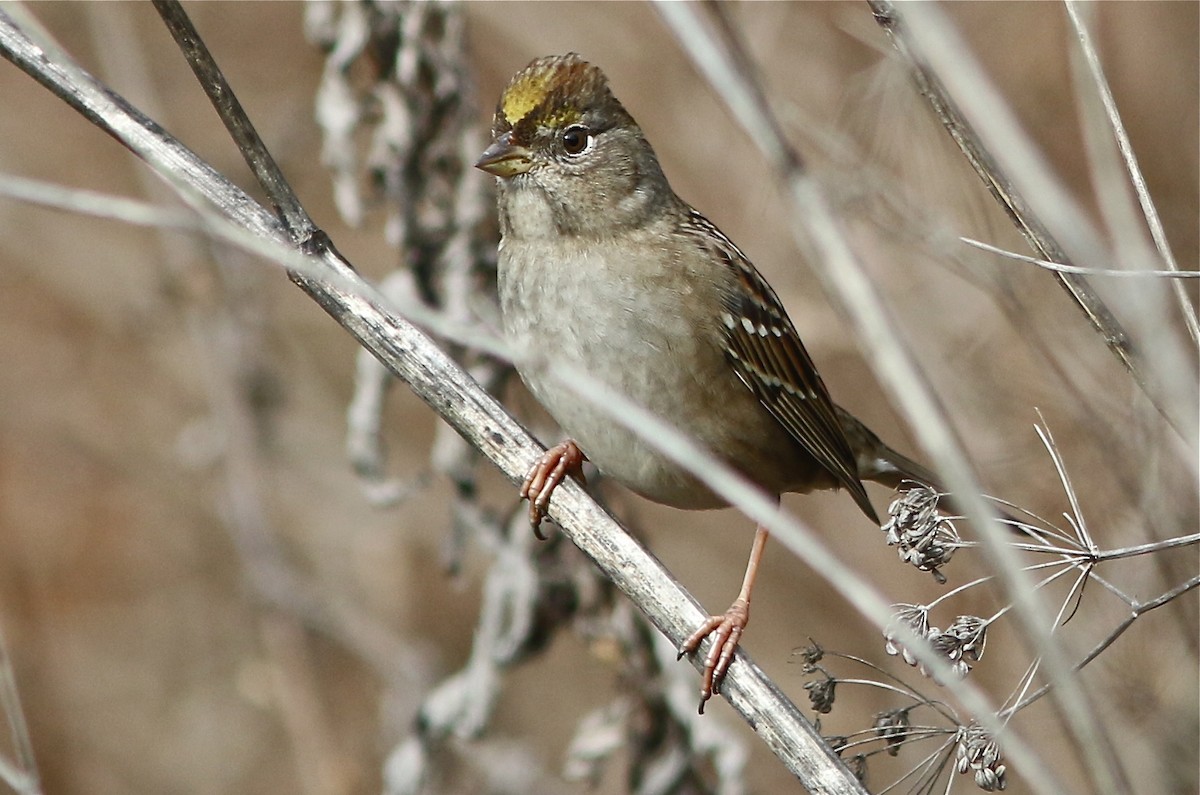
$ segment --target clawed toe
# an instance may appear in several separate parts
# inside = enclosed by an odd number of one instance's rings
[[[520,497],[530,501],[529,516],[535,535],[542,541],[547,537],[541,532],[540,525],[546,514],[552,494],[559,484],[570,474],[585,483],[581,464],[587,459],[573,440],[565,440],[544,453],[531,468],[520,488]]]
[[[738,599],[723,616],[711,616],[679,647],[678,658],[695,652],[706,637],[713,636],[713,642],[705,658],[700,696],[699,713],[703,714],[706,702],[717,692],[731,664],[748,621],[748,604]]]

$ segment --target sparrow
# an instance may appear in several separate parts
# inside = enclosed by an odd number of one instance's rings
[[[871,480],[894,488],[908,480],[934,484],[931,472],[889,447],[850,413],[835,404],[778,296],[744,253],[709,220],[674,193],[643,130],[614,95],[602,70],[573,53],[536,59],[510,79],[494,114],[491,142],[474,165],[497,178],[499,223],[498,292],[504,333],[516,350],[537,351],[537,357],[518,357],[517,369],[525,385],[569,436],[535,463],[520,489],[536,531],[557,485],[567,476],[582,477],[581,463],[589,459],[600,472],[650,500],[684,510],[723,508],[727,503],[688,471],[547,372],[546,360],[581,369],[677,428],[772,495],[843,488],[872,522],[880,523],[862,482]],[[714,638],[704,661],[700,709],[719,687],[748,623],[752,590],[769,532],[761,524],[755,535],[741,590],[727,611],[710,617],[680,646],[679,656],[696,652],[706,637]]]

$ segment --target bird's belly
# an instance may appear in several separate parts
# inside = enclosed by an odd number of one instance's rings
[[[620,411],[609,414],[603,397],[572,388],[540,373],[525,371],[522,376],[529,389],[601,472],[649,499],[676,507],[696,509],[721,507],[725,503],[701,484],[686,468],[679,465],[636,432],[622,424]],[[603,379],[604,366],[596,362],[578,368],[605,382],[606,386],[645,408],[661,420],[678,430],[691,434],[690,418],[678,406],[678,384],[660,372],[645,392],[640,386],[634,396],[620,378]],[[697,439],[701,444],[710,447],[704,439]]]
[[[501,280],[501,292],[507,336],[516,349],[535,352],[537,357],[523,362],[518,354],[518,369],[527,387],[601,472],[651,500],[690,510],[721,507],[727,504],[692,475],[618,420],[601,396],[581,394],[546,367],[551,361],[591,376],[684,433],[756,482],[776,493],[793,489],[796,464],[809,458],[771,416],[729,366],[720,343],[719,327],[697,328],[677,317],[678,295],[655,302],[642,295],[609,294],[604,301],[581,304],[564,295],[558,312],[525,312],[520,302],[532,299],[548,300],[555,285],[542,279],[533,295]],[[640,311],[624,310],[635,297]]]

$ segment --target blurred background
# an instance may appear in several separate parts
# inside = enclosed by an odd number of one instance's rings
[[[46,792],[63,793],[379,792],[387,758],[412,730],[422,696],[468,661],[493,556],[484,542],[453,546],[455,484],[429,463],[440,421],[401,385],[389,392],[383,416],[387,472],[412,488],[387,508],[373,505],[343,453],[347,406],[354,392],[356,344],[274,266],[173,235],[0,199],[0,621]],[[1052,463],[1033,428],[1040,410],[1059,447],[1098,545],[1110,549],[1196,531],[1194,474],[1177,465],[1178,441],[1048,273],[971,250],[954,240],[960,234],[1029,253],[913,89],[864,3],[763,3],[728,8],[757,61],[777,112],[826,187],[890,310],[936,387],[988,490],[1052,520],[1070,509]],[[781,295],[834,396],[898,448],[922,457],[807,264],[797,259],[782,200],[756,150],[646,3],[472,3],[461,6],[468,60],[460,97],[482,136],[506,80],[535,56],[575,50],[602,68],[655,147],[676,190],[738,242]],[[376,282],[410,259],[386,241],[387,203],[367,201],[355,227],[336,208],[313,104],[327,57],[305,34],[305,7],[295,3],[205,3],[186,6],[262,136],[315,219],[362,274]],[[1180,267],[1197,268],[1199,5],[1150,2],[1092,6],[1092,27],[1114,93]],[[504,672],[491,719],[479,739],[453,742],[428,792],[586,792],[590,785],[560,775],[578,721],[626,688],[613,660],[582,635],[566,631]],[[1145,616],[1083,675],[1139,793],[1197,792],[1196,593]],[[28,7],[78,61],[245,189],[253,181],[150,4],[39,3]],[[1059,4],[990,3],[946,7],[1057,175],[1090,213],[1100,207],[1079,128],[1066,15]],[[7,62],[0,66],[0,171],[170,205],[132,156]],[[745,648],[791,697],[807,707],[806,680],[791,652],[813,640],[882,663],[882,638],[797,559],[773,545],[761,572]],[[714,612],[736,595],[752,536],[752,523],[735,511],[684,513],[649,504],[613,488],[604,493],[678,579]],[[844,494],[786,497],[786,503],[895,602],[925,602],[985,570],[964,551],[947,570],[949,586],[904,566]],[[795,781],[719,698],[704,719],[726,729],[751,755],[743,779],[751,792],[797,791]],[[1196,574],[1195,548],[1190,548],[1112,569],[1126,591],[1147,599]],[[999,624],[975,674],[997,704],[1009,696],[1029,660],[1016,635]],[[1079,781],[1078,765],[1048,704],[1038,703],[1014,721],[1065,781]],[[1088,588],[1073,623],[1075,659],[1129,612],[1099,586]],[[885,693],[843,687],[825,730],[847,735],[890,706]],[[478,502],[500,516],[517,508],[515,489],[486,466],[478,469]],[[506,402],[549,443],[556,433],[515,381],[496,381]],[[262,579],[253,545],[265,536],[291,580]],[[948,613],[992,614],[996,597],[976,588]],[[627,791],[620,754],[595,782],[601,792]],[[465,755],[479,768],[518,766],[505,776],[463,772]],[[462,178],[489,192],[489,177],[464,170]],[[932,693],[937,688],[903,665],[897,670]],[[1010,791],[1028,791],[1011,770]],[[873,789],[891,779],[872,770]],[[880,509],[891,495],[871,490]]]

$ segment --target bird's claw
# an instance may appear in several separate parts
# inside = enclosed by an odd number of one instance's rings
[[[705,658],[700,696],[699,713],[703,715],[706,702],[717,692],[731,664],[749,619],[748,603],[739,599],[721,616],[711,616],[681,644],[676,659],[695,652],[706,637],[713,635],[713,642]]]
[[[587,481],[583,473],[582,465],[586,458],[575,442],[568,439],[547,450],[530,469],[520,489],[520,497],[530,501],[529,518],[535,534],[539,540],[545,540],[546,536],[540,530],[541,521],[545,518],[552,494],[559,484],[569,475],[576,477],[582,484]]]

